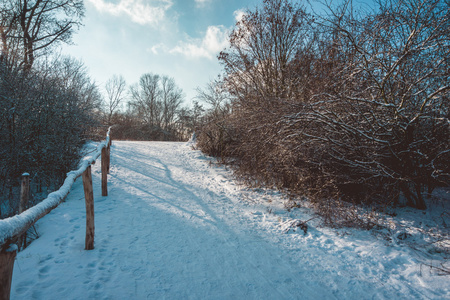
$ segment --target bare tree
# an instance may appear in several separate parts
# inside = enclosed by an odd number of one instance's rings
[[[22,57],[23,55],[20,50],[21,50],[20,44],[18,40],[11,37],[17,34],[18,26],[14,13],[13,8],[7,5],[7,3],[2,3],[0,6],[0,62],[2,62],[4,67],[10,68],[19,61],[19,57]]]
[[[124,93],[126,89],[126,83],[124,78],[120,75],[114,75],[105,83],[105,88],[107,95],[107,99],[106,103],[108,112],[108,124],[111,124],[111,119],[113,114],[117,108],[123,101],[125,96]]]
[[[205,112],[204,108],[195,100],[192,108],[181,108],[178,112],[177,128],[183,140],[186,140],[191,137],[191,135],[197,131],[202,124],[202,117]]]
[[[34,195],[44,195],[45,187],[50,191],[59,186],[66,175],[78,162],[79,156],[79,150],[96,124],[95,116],[98,115],[100,94],[95,84],[88,76],[85,68],[81,62],[67,57],[58,57],[51,60],[41,60],[30,70],[26,74],[6,68],[0,68],[0,142],[0,182],[0,201],[3,207],[8,207],[7,211],[2,212],[2,217],[14,214],[17,208],[14,196],[18,189],[17,180],[24,171],[28,172],[32,175]],[[32,199],[31,203],[35,203],[36,199]]]
[[[214,117],[218,117],[227,113],[229,109],[229,102],[231,97],[225,88],[223,82],[217,81],[219,80],[215,80],[208,83],[204,89],[201,89],[199,86],[196,90],[197,94],[196,98],[200,101],[204,102],[211,106],[211,112]]]
[[[175,120],[176,113],[183,99],[183,94],[181,89],[176,84],[174,79],[169,77],[150,73],[142,75],[138,84],[132,86],[130,90],[132,99],[130,104],[140,117],[149,125],[166,130],[170,130]]]
[[[162,100],[161,98],[162,106],[162,126],[165,130],[169,130],[174,124],[176,114],[182,102],[183,98],[183,93],[181,89],[177,86],[174,79],[166,76],[161,77],[161,94]]]
[[[450,11],[446,0],[381,0],[373,12],[354,13],[351,0],[345,1],[338,7],[331,7],[329,16],[314,15],[315,22],[311,24],[312,17],[306,14],[302,8],[288,0],[266,0],[262,7],[248,12],[230,34],[230,48],[224,50],[219,58],[225,69],[225,87],[234,97],[231,112],[220,125],[220,130],[207,125],[202,130],[205,134],[199,135],[210,154],[233,157],[243,178],[302,192],[316,199],[326,199],[337,202],[341,201],[392,204],[402,203],[421,209],[426,209],[424,194],[426,187],[430,193],[436,185],[448,185],[450,170],[450,121],[450,89],[448,77],[450,50]]]
[[[321,166],[344,197],[349,194],[361,198],[365,194],[373,198],[380,194],[380,187],[388,193],[379,197],[397,204],[401,193],[408,205],[421,209],[427,208],[422,193],[425,186],[431,191],[438,182],[448,182],[449,141],[446,137],[450,134],[448,102],[450,90],[448,79],[448,59],[450,52],[449,9],[445,1],[391,1],[381,2],[379,12],[359,19],[354,18],[348,1],[338,9],[332,9],[326,24],[326,30],[332,32],[333,38],[329,44],[329,51],[334,51],[330,70],[332,74],[304,107],[286,118],[286,123],[293,127],[285,132],[292,144],[298,144],[303,153],[308,153],[308,149],[314,148],[319,155],[309,156],[307,160]]]
[[[2,32],[6,38],[14,40],[21,41],[22,57],[21,63],[27,71],[30,69],[38,55],[44,53],[51,47],[61,42],[70,42],[73,30],[81,25],[80,21],[84,14],[84,5],[82,0],[5,0],[2,7],[4,12],[8,13],[8,25],[2,24]]]
[[[230,48],[221,52],[219,59],[225,69],[227,76],[226,81],[230,89],[236,96],[241,97],[252,93],[256,101],[265,101],[267,106],[271,99],[286,98],[296,90],[299,79],[291,75],[290,62],[295,59],[297,51],[305,46],[307,40],[308,28],[310,17],[298,3],[294,4],[287,0],[263,0],[263,8],[257,8],[253,11],[247,11],[230,34]],[[250,100],[248,96],[246,101]]]
[[[140,77],[139,83],[135,84],[130,87],[130,99],[127,112],[114,116],[115,123],[119,125],[115,130],[115,135],[120,137],[140,140],[180,140],[184,138],[185,134],[185,127],[180,118],[180,110],[184,116],[185,110],[180,109],[181,104],[184,96],[182,90],[176,84],[174,79],[167,76],[161,76],[157,74],[147,73]]]
[[[160,75],[148,73],[141,76],[138,84],[132,85],[130,89],[132,100],[130,104],[137,112],[140,117],[144,120],[144,122],[152,126],[160,126],[160,106],[161,108],[160,97],[161,91],[159,87],[160,79]]]
[[[233,98],[230,116],[224,116],[213,122],[207,122],[207,127],[203,128],[199,137],[199,144],[204,137],[206,150],[210,155],[232,155],[238,157],[239,169],[243,173],[248,172],[258,177],[260,183],[267,179],[274,183],[270,178],[273,173],[277,153],[286,149],[280,149],[280,121],[284,115],[293,111],[291,104],[304,101],[301,97],[296,97],[305,89],[304,76],[298,76],[298,69],[294,68],[295,64],[298,60],[298,53],[305,52],[311,46],[309,42],[311,31],[310,23],[312,18],[299,3],[286,0],[264,0],[262,6],[252,10],[248,10],[230,34],[230,47],[221,52],[219,58],[220,63],[224,66],[225,74],[223,86]],[[279,182],[283,181],[283,176],[273,175],[279,177]]]

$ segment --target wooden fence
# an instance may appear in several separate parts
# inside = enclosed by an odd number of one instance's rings
[[[107,196],[107,176],[110,166],[110,151],[111,141],[109,128],[106,136],[106,140],[98,145],[96,152],[92,155],[83,159],[79,169],[68,173],[64,183],[59,190],[49,194],[45,200],[33,207],[26,209],[29,197],[29,174],[25,172],[22,176],[19,210],[19,214],[17,215],[0,221],[0,300],[9,299],[10,294],[14,261],[19,247],[26,246],[26,232],[32,226],[41,218],[47,214],[65,200],[73,184],[78,177],[82,176],[85,196],[86,208],[86,229],[85,250],[89,250],[94,249],[94,202],[91,170],[91,166],[101,154],[102,186],[102,196]]]

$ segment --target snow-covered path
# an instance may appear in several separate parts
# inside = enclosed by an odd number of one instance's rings
[[[100,187],[100,162],[93,166],[95,209],[95,250],[84,251],[85,211],[82,184],[80,178],[65,202],[37,223],[40,238],[33,242],[29,248],[18,254],[14,270],[11,299],[400,299],[445,298],[449,296],[449,287],[442,286],[446,279],[434,278],[420,274],[413,258],[403,249],[398,250],[383,246],[383,242],[373,239],[359,241],[339,236],[327,229],[311,227],[308,233],[283,234],[280,225],[287,215],[273,203],[275,213],[260,204],[280,197],[253,192],[235,184],[226,170],[210,164],[207,158],[183,143],[141,142],[115,142],[112,148],[111,171],[108,180],[109,197],[102,197]],[[264,202],[257,197],[267,197]]]

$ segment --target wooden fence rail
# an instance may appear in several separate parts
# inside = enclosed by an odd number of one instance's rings
[[[98,145],[96,151],[90,156],[84,158],[78,170],[69,172],[63,184],[60,189],[49,194],[47,198],[35,206],[26,209],[29,196],[29,175],[25,172],[22,177],[22,184],[19,214],[17,215],[0,221],[0,300],[9,299],[10,295],[12,275],[15,257],[18,249],[25,240],[24,236],[29,228],[35,224],[38,220],[47,214],[65,200],[73,184],[78,177],[83,176],[83,182],[85,193],[87,218],[86,216],[86,250],[90,250],[94,248],[94,216],[93,193],[91,171],[91,164],[94,164],[98,157],[102,154],[102,195],[107,196],[107,173],[109,173],[110,159],[110,148],[111,144],[110,133],[111,126],[107,131],[106,140]]]

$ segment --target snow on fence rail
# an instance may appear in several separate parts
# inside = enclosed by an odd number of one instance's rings
[[[110,132],[111,126],[107,131],[106,140],[100,143],[94,153],[83,158],[78,169],[69,172],[63,184],[60,189],[49,194],[47,198],[38,204],[12,217],[0,221],[0,299],[9,299],[9,297],[14,260],[18,249],[16,243],[20,242],[21,238],[27,231],[32,226],[41,218],[62,203],[69,193],[76,179],[83,174],[83,183],[85,192],[87,216],[86,241],[86,250],[93,249],[93,225],[93,206],[92,181],[90,169],[100,155],[102,156],[102,196],[107,196],[107,174],[109,170],[110,146],[111,145]],[[27,177],[25,172],[23,176]]]

